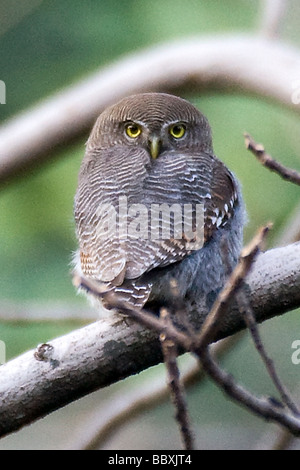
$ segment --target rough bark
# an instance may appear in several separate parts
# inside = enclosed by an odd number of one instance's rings
[[[2,436],[16,430],[88,393],[129,376],[160,362],[162,359],[158,336],[148,329],[116,315],[112,315],[50,342],[24,354],[0,367],[0,435]],[[247,280],[251,305],[258,321],[262,322],[270,318],[284,313],[300,306],[300,242],[288,246],[273,249],[259,255]],[[228,313],[215,340],[225,337],[245,327],[243,319],[237,310],[233,308]]]

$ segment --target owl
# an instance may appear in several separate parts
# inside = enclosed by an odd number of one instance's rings
[[[233,268],[237,261],[242,245],[245,211],[238,181],[231,171],[214,155],[210,125],[204,115],[189,102],[179,97],[162,93],[142,93],[125,98],[103,111],[98,118],[87,142],[85,155],[80,169],[74,207],[76,230],[79,248],[76,256],[75,269],[78,274],[99,282],[121,299],[139,308],[146,306],[155,310],[163,306],[174,304],[174,297],[195,309],[200,298],[209,306],[224,283],[229,267]],[[104,294],[101,305],[108,307]]]

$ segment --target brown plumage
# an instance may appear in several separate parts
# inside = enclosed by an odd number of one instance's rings
[[[213,154],[211,132],[207,119],[189,102],[171,95],[156,93],[144,93],[126,98],[105,110],[99,117],[87,142],[86,151],[80,170],[75,202],[75,217],[79,247],[77,270],[87,277],[100,281],[135,305],[143,306],[151,293],[153,280],[147,280],[146,274],[157,268],[162,268],[181,261],[193,253],[204,249],[217,231],[223,228],[232,217],[239,198],[238,185],[233,175]],[[171,208],[171,231],[163,232],[163,222],[159,211],[162,207]],[[182,213],[189,206],[192,230],[186,230],[174,213]],[[202,208],[203,224],[202,231],[195,232],[195,206]]]

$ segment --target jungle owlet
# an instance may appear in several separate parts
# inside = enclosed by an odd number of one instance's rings
[[[176,280],[176,295],[188,305],[196,306],[199,299],[205,295],[207,305],[212,302],[225,280],[228,264],[232,267],[236,264],[241,247],[244,221],[244,209],[239,185],[235,177],[213,153],[211,131],[208,121],[193,105],[181,98],[161,93],[144,93],[128,97],[102,112],[95,124],[87,143],[85,155],[81,166],[75,200],[75,219],[79,246],[76,269],[79,274],[99,281],[128,302],[139,307],[168,305],[172,300],[171,280]],[[224,256],[221,245],[226,247],[227,269],[224,265]]]

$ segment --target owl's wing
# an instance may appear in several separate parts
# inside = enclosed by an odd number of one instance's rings
[[[215,159],[212,168],[212,172],[210,196],[206,201],[205,208],[205,224],[204,235],[205,241],[208,241],[213,235],[216,230],[225,226],[229,219],[233,216],[236,205],[238,201],[238,192],[237,181],[233,175],[220,160]]]
[[[156,267],[163,267],[181,260],[196,250],[200,249],[213,236],[215,231],[225,225],[232,216],[238,196],[236,181],[234,177],[224,164],[212,155],[204,154],[197,154],[190,157],[174,152],[173,159],[170,151],[164,162],[162,156],[157,169],[154,168],[145,180],[144,185],[143,201],[147,206],[151,215],[151,221],[147,240],[129,240],[126,277],[133,279]],[[164,222],[172,229],[163,233]],[[162,218],[166,215],[166,221]]]

